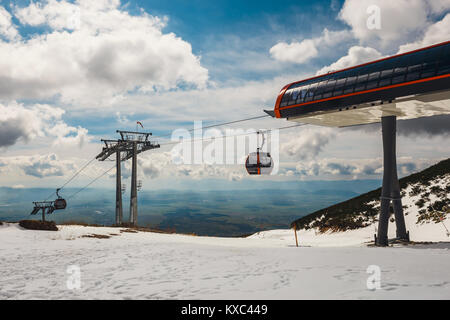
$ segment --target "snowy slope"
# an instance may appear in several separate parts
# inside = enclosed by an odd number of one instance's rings
[[[24,230],[16,224],[6,224],[0,227],[0,299],[225,299],[332,299],[427,298],[450,299],[450,243],[404,247],[379,248],[367,247],[361,243],[370,238],[371,230],[359,230],[348,233],[316,236],[309,231],[298,233],[302,247],[296,248],[292,230],[277,230],[260,233],[248,238],[218,238],[142,232],[134,233],[120,232],[120,228],[108,228],[73,226],[61,226],[58,232]],[[378,265],[381,271],[381,290],[368,290],[366,283],[369,276],[367,269],[369,265]],[[72,265],[79,266],[81,273],[81,288],[76,290],[67,289],[67,268]],[[112,235],[109,239],[86,238],[81,236],[94,234]]]
[[[445,174],[426,182],[426,186],[422,183],[415,183],[409,184],[402,190],[404,195],[402,201],[404,208],[406,228],[410,233],[410,241],[421,242],[450,242],[450,216],[448,213],[443,221],[429,218],[427,213],[422,214],[429,207],[437,203],[444,201],[450,202],[450,194],[442,191],[437,193],[436,190],[445,190],[450,184],[450,174]],[[341,232],[336,232],[328,231],[324,233],[319,232],[318,228],[302,229],[298,231],[298,236],[300,244],[306,246],[323,246],[327,247],[334,246],[355,246],[365,244],[374,241],[374,235],[378,224],[377,220],[378,216],[374,216],[375,219],[370,219],[367,227]],[[289,232],[275,230],[255,234],[249,238],[267,239],[295,243],[293,231]],[[389,224],[389,238],[395,238],[396,234],[395,220],[391,220]],[[379,213],[380,200],[374,200],[369,203]],[[308,224],[311,226],[322,220],[324,216],[321,216]],[[353,217],[357,219],[359,215]]]
[[[299,247],[295,247],[294,230],[276,230],[261,232],[246,238],[223,238],[141,232],[131,233],[122,228],[61,226],[57,232],[24,230],[16,224],[6,223],[0,226],[0,299],[379,299],[450,299],[450,239],[445,228],[450,228],[450,215],[441,223],[431,208],[449,202],[450,174],[442,174],[442,169],[447,167],[440,164],[429,169],[410,183],[403,183],[403,189],[407,228],[413,241],[435,243],[379,248],[368,246],[376,232],[376,219],[379,203],[376,197],[363,204],[364,209],[346,214],[350,219],[364,217],[366,227],[340,232],[319,232],[318,227],[298,230]],[[381,289],[372,291],[367,287],[368,267],[373,265],[379,268]],[[67,283],[71,276],[67,269],[75,265],[81,272],[81,289],[69,289]],[[320,226],[325,215],[321,213],[305,224],[308,228],[315,223]],[[395,221],[389,225],[389,237],[395,237]],[[367,207],[370,214],[364,214]]]
[[[450,239],[447,235],[450,225],[449,221],[450,215],[449,209],[450,205],[450,159],[441,162],[423,171],[400,180],[402,188],[402,200],[407,228],[410,232],[412,241],[449,241]],[[365,239],[371,241],[376,230],[380,208],[380,189],[379,189],[324,209],[299,219],[292,223],[300,230],[305,231],[309,235],[323,232],[329,235],[331,231],[345,231],[332,236],[337,237]],[[389,229],[389,238],[395,238],[395,222],[392,214]],[[442,216],[444,221],[439,220]]]

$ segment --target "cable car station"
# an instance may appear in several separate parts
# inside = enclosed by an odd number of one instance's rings
[[[388,244],[388,228],[391,203],[394,211],[398,239],[409,241],[409,234],[406,229],[397,172],[396,153],[396,119],[411,119],[446,114],[450,114],[450,104],[446,100],[450,99],[450,41],[429,47],[405,53],[289,84],[280,91],[274,110],[264,111],[273,117],[286,119],[291,121],[331,127],[344,127],[381,122],[384,154],[384,169],[378,232],[375,238],[376,245],[384,246]]]

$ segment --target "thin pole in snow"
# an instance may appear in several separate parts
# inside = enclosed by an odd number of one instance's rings
[[[446,235],[449,237],[450,237],[450,233],[448,229],[444,223],[445,217],[445,215],[444,211],[441,211],[435,210],[433,206],[431,205],[430,205],[433,211],[438,212],[443,216],[439,218],[439,219],[446,231]]]
[[[293,229],[295,230],[294,231],[296,244],[296,247],[298,247],[298,243],[297,230],[295,225]]]

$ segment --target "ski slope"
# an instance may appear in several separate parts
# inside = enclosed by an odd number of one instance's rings
[[[24,230],[16,224],[6,223],[0,227],[0,299],[450,299],[450,240],[437,224],[423,226],[411,231],[412,238],[422,239],[432,235],[439,243],[404,247],[398,246],[387,248],[368,247],[365,242],[373,239],[373,227],[344,233],[328,235],[317,235],[312,231],[299,231],[300,247],[296,248],[293,230],[276,230],[259,233],[247,238],[219,238],[143,232],[134,233],[120,232],[120,228],[85,227],[81,226],[60,226],[58,232]],[[371,264],[379,267],[381,289],[369,290],[367,286],[368,278],[372,275],[366,272]],[[66,283],[73,275],[67,272],[74,264],[80,271],[80,289],[70,289]],[[88,238],[82,237],[91,234],[112,236],[107,239]],[[422,235],[416,234],[423,231],[429,233]]]

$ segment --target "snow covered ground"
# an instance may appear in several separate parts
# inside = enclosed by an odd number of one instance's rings
[[[220,238],[162,234],[144,232],[134,233],[120,232],[120,228],[107,228],[72,226],[59,226],[60,231],[56,232],[24,230],[16,224],[5,224],[0,227],[0,299],[383,299],[450,299],[450,240],[445,233],[443,226],[434,224],[417,227],[412,222],[412,217],[406,217],[412,240],[432,240],[441,242],[436,244],[383,248],[367,247],[364,243],[373,239],[374,227],[349,232],[329,235],[317,235],[312,231],[299,231],[300,247],[296,248],[293,230],[276,230],[259,233],[247,238]],[[81,289],[69,289],[76,274],[72,266],[80,269]],[[86,238],[81,236],[91,234],[112,235],[109,239]],[[380,283],[382,289],[370,290],[367,285],[368,278],[370,283]],[[380,270],[379,279],[373,271]]]

